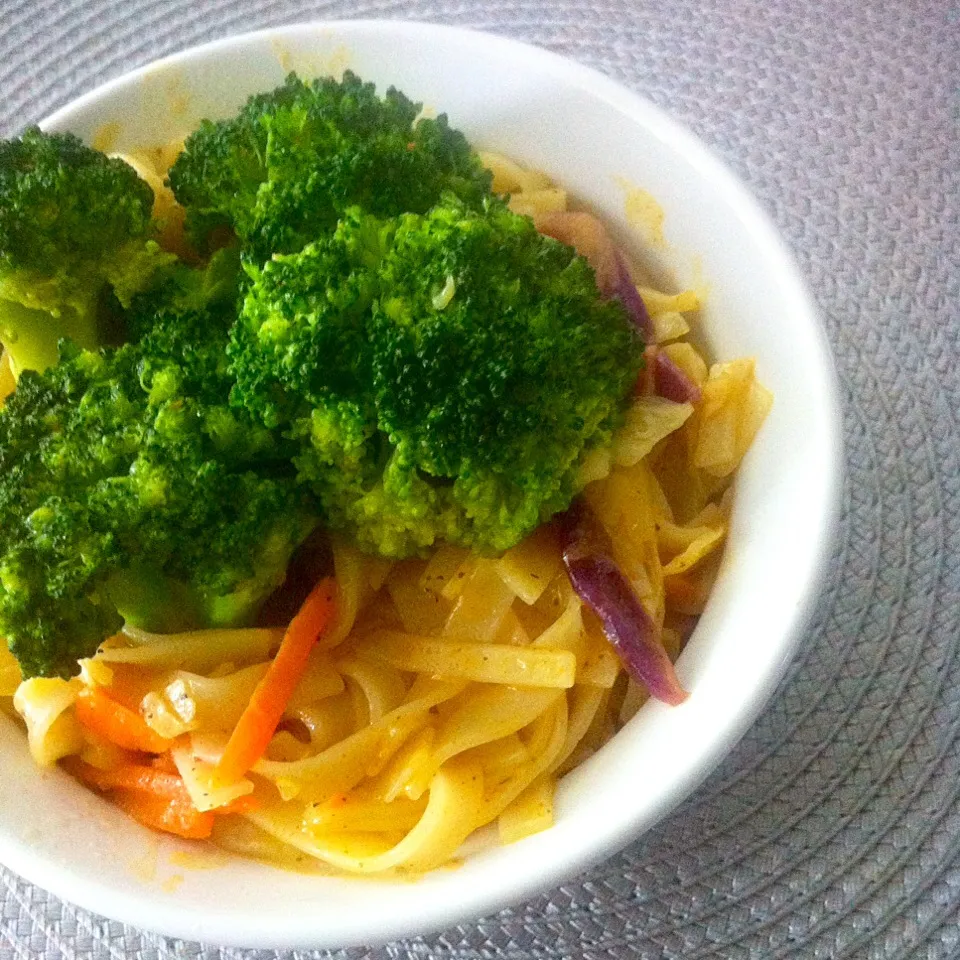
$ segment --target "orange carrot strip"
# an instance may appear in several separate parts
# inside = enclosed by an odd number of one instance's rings
[[[309,654],[319,636],[331,621],[335,606],[336,584],[331,578],[326,578],[315,587],[289,625],[277,654],[259,683],[231,735],[216,768],[219,779],[228,783],[240,780],[264,753],[291,697],[305,670]]]
[[[160,736],[148,726],[142,716],[110,697],[97,687],[85,687],[78,695],[76,703],[76,715],[79,722],[88,729],[122,748],[160,754],[168,750],[172,741]]]
[[[61,761],[64,768],[82,782],[101,791],[110,793],[110,798],[119,808],[145,826],[187,838],[205,838],[211,834],[214,814],[197,811],[180,776],[149,766],[138,764],[128,764],[109,770],[102,770],[71,756]]]
[[[252,812],[258,809],[262,806],[261,801],[251,794],[236,798],[228,803],[214,809],[210,812],[216,815],[225,814],[244,814]]]
[[[174,761],[171,753],[167,752],[154,757],[151,761],[150,765],[152,769],[176,775],[179,775],[179,772]]]
[[[190,839],[203,839],[209,837],[212,831],[215,816],[210,812],[201,813],[189,802],[178,801],[137,790],[120,789],[113,794],[112,798],[116,805],[127,814],[145,826],[157,830]]]
[[[101,769],[74,758],[66,758],[63,762],[64,768],[83,782],[102,791],[109,791],[119,789],[149,793],[158,797],[175,800],[190,799],[179,773],[172,773],[142,764],[126,764],[110,769]]]

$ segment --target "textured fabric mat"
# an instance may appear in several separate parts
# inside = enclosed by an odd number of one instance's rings
[[[604,866],[523,906],[423,939],[317,956],[474,958],[573,957],[757,958],[802,957],[937,958],[960,955],[960,441],[956,413],[960,397],[960,7],[935,0],[728,0],[585,0],[295,3],[279,0],[0,0],[0,134],[8,135],[105,79],[176,49],[235,32],[317,17],[409,17],[485,28],[531,41],[600,68],[692,126],[746,180],[793,247],[825,314],[845,390],[847,466],[843,521],[830,584],[793,666],[767,710],[720,769],[673,815]],[[0,960],[16,957],[84,958],[239,957],[243,953],[153,937],[74,909],[1,870]]]

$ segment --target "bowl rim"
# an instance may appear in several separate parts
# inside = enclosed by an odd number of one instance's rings
[[[580,847],[573,856],[558,857],[535,872],[506,875],[496,889],[460,887],[462,896],[455,907],[426,898],[418,915],[380,924],[372,936],[347,922],[332,938],[300,917],[281,930],[242,928],[221,918],[209,925],[200,917],[186,917],[182,909],[157,899],[144,907],[149,891],[120,891],[59,865],[53,857],[36,853],[27,843],[0,832],[0,862],[58,896],[98,913],[106,906],[112,916],[163,934],[247,947],[288,948],[381,943],[404,935],[423,934],[494,911],[554,886],[611,855],[672,810],[695,789],[742,737],[778,686],[805,632],[826,579],[839,524],[843,478],[842,417],[838,376],[824,325],[793,257],[769,217],[745,186],[699,138],[649,101],[599,71],[539,47],[489,32],[414,20],[348,19],[307,21],[227,36],[182,50],[123,73],[65,104],[41,121],[41,127],[69,128],[71,116],[86,107],[108,99],[117,91],[158,70],[225,53],[250,43],[294,37],[310,31],[327,30],[354,33],[389,30],[402,39],[424,42],[449,37],[486,45],[496,51],[524,58],[546,75],[562,73],[565,79],[626,114],[657,137],[670,142],[711,186],[715,186],[780,268],[779,280],[801,313],[809,319],[822,374],[822,402],[825,407],[823,446],[828,472],[823,478],[822,513],[815,519],[819,526],[817,545],[805,568],[800,599],[778,651],[782,654],[747,701],[728,714],[708,744],[673,785],[653,820],[627,815],[613,824],[601,824],[592,844]]]

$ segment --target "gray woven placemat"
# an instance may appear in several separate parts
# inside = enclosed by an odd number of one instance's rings
[[[842,528],[829,587],[795,663],[765,714],[714,776],[670,818],[605,866],[521,907],[428,938],[322,956],[477,958],[566,957],[723,958],[828,957],[936,958],[960,955],[960,436],[956,416],[960,393],[960,7],[932,0],[542,0],[297,2],[259,0],[0,0],[0,134],[6,135],[119,72],[188,45],[244,30],[314,18],[410,17],[486,28],[534,42],[596,66],[666,108],[705,138],[750,185],[791,243],[823,309],[844,385],[848,471]],[[128,958],[241,956],[241,952],[156,938],[74,909],[0,869],[0,957]]]

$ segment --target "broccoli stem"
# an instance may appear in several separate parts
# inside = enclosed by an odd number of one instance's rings
[[[250,625],[265,597],[284,581],[284,567],[281,563],[275,576],[243,582],[235,591],[219,595],[207,594],[148,565],[141,565],[112,573],[107,584],[107,594],[126,624],[154,633],[174,633],[198,629],[225,628]]]
[[[0,341],[10,355],[13,374],[18,378],[24,369],[44,371],[58,362],[58,344],[61,339],[70,339],[81,349],[94,349],[100,346],[100,336],[95,310],[82,311],[67,307],[62,308],[58,317],[53,318],[49,312],[30,308],[14,301],[0,299]]]
[[[149,632],[162,633],[173,633],[195,628],[202,618],[194,595],[188,587],[147,566],[142,566],[114,572],[107,583],[107,593],[126,623]]]

